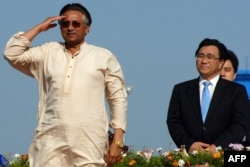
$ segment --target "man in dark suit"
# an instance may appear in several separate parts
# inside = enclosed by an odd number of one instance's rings
[[[180,83],[174,86],[168,109],[167,120],[168,129],[173,140],[178,147],[185,145],[187,149],[191,152],[195,150],[198,151],[203,151],[208,150],[212,152],[216,152],[216,147],[220,146],[225,149],[231,143],[240,143],[245,134],[248,127],[249,116],[250,109],[248,103],[248,99],[246,90],[244,86],[237,83],[220,78],[220,71],[227,57],[227,47],[216,39],[211,39],[205,38],[199,45],[195,53],[196,61],[196,67],[200,75],[198,78]],[[206,114],[201,114],[201,106],[203,86],[203,81],[209,81],[209,86],[208,87],[211,100]]]

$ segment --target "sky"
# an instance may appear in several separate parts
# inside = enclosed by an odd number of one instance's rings
[[[35,0],[2,0],[0,7],[1,30],[0,35],[0,50],[3,54],[6,43],[14,33],[27,30],[51,16],[56,16],[65,4],[75,2],[81,3],[90,11],[93,21],[90,32],[85,40],[89,43],[109,49],[116,55],[122,67],[126,81],[126,85],[132,87],[132,93],[128,96],[127,129],[125,136],[125,141],[132,149],[139,150],[146,148],[155,150],[160,147],[164,150],[174,149],[176,147],[169,135],[166,123],[167,110],[173,86],[180,82],[198,77],[195,65],[194,53],[200,42],[205,38],[214,38],[219,40],[236,53],[240,61],[239,70],[248,70],[250,66],[250,19],[250,1],[246,0],[212,0],[208,1],[198,0],[187,1],[183,0],[172,1],[168,0],[128,0],[124,1],[112,0],[83,0],[79,1],[55,0],[45,0],[41,1]],[[32,140],[37,121],[38,85],[36,80],[25,75],[12,68],[2,56],[0,63],[0,154],[9,153],[27,153]],[[55,28],[40,34],[32,41],[32,47],[50,41],[62,41],[59,28]]]

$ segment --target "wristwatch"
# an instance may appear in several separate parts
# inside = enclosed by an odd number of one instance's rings
[[[113,142],[120,148],[123,148],[124,146],[124,142],[122,141],[117,141]]]

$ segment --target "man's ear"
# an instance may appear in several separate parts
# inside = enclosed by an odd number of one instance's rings
[[[237,73],[234,73],[233,79],[234,81],[237,75]]]

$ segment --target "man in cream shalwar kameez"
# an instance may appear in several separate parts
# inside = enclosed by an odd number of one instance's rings
[[[38,124],[35,133],[34,139],[30,147],[29,158],[31,167],[47,167],[100,166],[104,166],[104,154],[106,154],[108,149],[108,133],[109,125],[114,129],[122,129],[125,133],[126,125],[126,116],[127,104],[123,73],[119,63],[116,58],[109,50],[82,42],[79,46],[79,50],[72,54],[68,52],[67,43],[51,42],[46,43],[40,46],[30,47],[31,43],[31,39],[23,32],[19,32],[12,37],[7,44],[4,54],[9,63],[18,70],[37,80],[39,84]],[[105,97],[107,98],[111,114],[111,122],[109,123],[107,112],[105,106]]]

